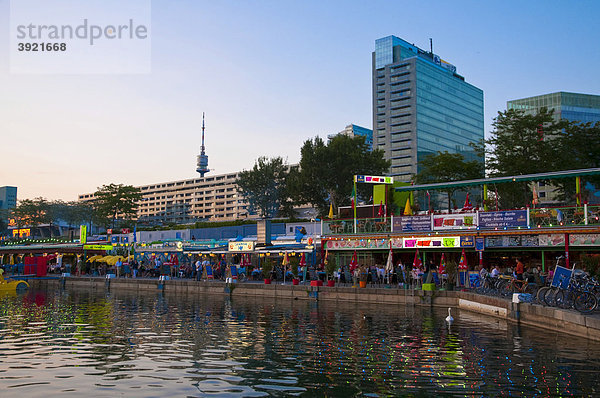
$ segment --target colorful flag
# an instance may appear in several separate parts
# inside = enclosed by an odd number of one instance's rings
[[[384,203],[380,202],[378,213],[378,216],[381,217],[382,217],[384,213],[383,210],[383,204]]]
[[[534,206],[538,204],[539,202],[539,200],[538,195],[536,190],[535,185],[533,185],[532,194],[533,196],[532,203]]]
[[[438,274],[442,275],[445,271],[445,255],[446,254],[442,253],[441,258],[440,265],[438,269]]]
[[[469,193],[467,193],[465,201],[463,208],[463,210],[472,210],[473,208],[472,204],[470,202],[469,197]]]
[[[356,269],[358,265],[357,258],[357,254],[356,250],[355,250],[352,257],[350,264],[350,272],[352,272]]]

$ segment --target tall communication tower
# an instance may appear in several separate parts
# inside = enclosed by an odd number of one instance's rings
[[[200,155],[197,156],[197,166],[196,171],[201,175],[199,176],[204,177],[205,173],[209,172],[208,165],[208,157],[205,152],[204,137],[205,126],[204,119],[204,113],[203,111],[202,130],[202,139],[201,150]]]

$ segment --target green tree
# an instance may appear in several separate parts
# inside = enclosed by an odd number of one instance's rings
[[[431,154],[427,156],[419,162],[419,173],[414,176],[415,183],[422,184],[458,181],[482,178],[485,176],[484,163],[478,160],[466,161],[463,155],[458,153],[440,152],[439,151],[435,154]],[[457,188],[448,188],[440,190],[447,194],[448,204],[448,209],[452,209],[452,197]]]
[[[351,137],[344,135],[336,135],[327,144],[319,137],[305,141],[301,149],[301,157],[299,175],[299,179],[295,193],[298,203],[308,203],[316,207],[321,215],[327,215],[331,203],[334,208],[350,204],[354,175],[381,175],[387,173],[391,163],[384,159],[384,153],[380,150],[370,151],[363,137]],[[369,187],[363,184],[358,186],[358,194],[361,198],[370,197]]]
[[[101,186],[95,193],[94,209],[97,219],[104,221],[104,226],[111,225],[114,229],[117,218],[126,219],[131,219],[136,217],[137,213],[138,202],[143,197],[139,189],[129,185],[117,184],[110,184]]]
[[[289,198],[287,193],[286,180],[289,174],[289,167],[280,156],[270,159],[266,157],[259,157],[251,170],[243,170],[240,174],[236,182],[243,198],[248,202],[249,208],[249,212],[255,212],[264,218],[275,217],[285,203],[287,207]]]
[[[558,145],[554,140],[562,135],[562,130],[568,126],[568,122],[554,120],[552,111],[542,108],[536,115],[528,115],[521,111],[513,109],[498,113],[493,124],[494,129],[486,142],[486,166],[491,176],[507,176],[546,172],[554,170],[558,167],[557,163],[560,158]],[[502,184],[498,186],[498,192],[503,207],[520,207],[530,202],[532,196],[529,182]]]

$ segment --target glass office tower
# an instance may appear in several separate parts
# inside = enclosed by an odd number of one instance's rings
[[[537,114],[543,106],[554,112],[555,121],[566,120],[585,123],[590,122],[594,123],[600,121],[600,95],[594,95],[564,92],[558,92],[509,101],[507,103],[507,109],[521,110],[528,114]]]
[[[465,82],[464,78],[456,73],[456,67],[441,59],[438,55],[423,50],[395,36],[389,36],[375,41],[375,51],[372,55],[373,91],[373,148],[384,150],[386,158],[392,162],[389,173],[398,181],[410,181],[412,174],[418,173],[418,162],[427,155],[438,151],[463,154],[466,160],[476,159],[476,155],[469,143],[478,142],[484,138],[483,90]]]

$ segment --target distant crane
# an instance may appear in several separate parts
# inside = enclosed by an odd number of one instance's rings
[[[196,170],[200,175],[202,177],[211,170],[208,169],[208,157],[205,152],[204,136],[205,128],[204,115],[203,111],[202,128],[202,137],[201,150],[200,155],[197,156],[197,166]]]

